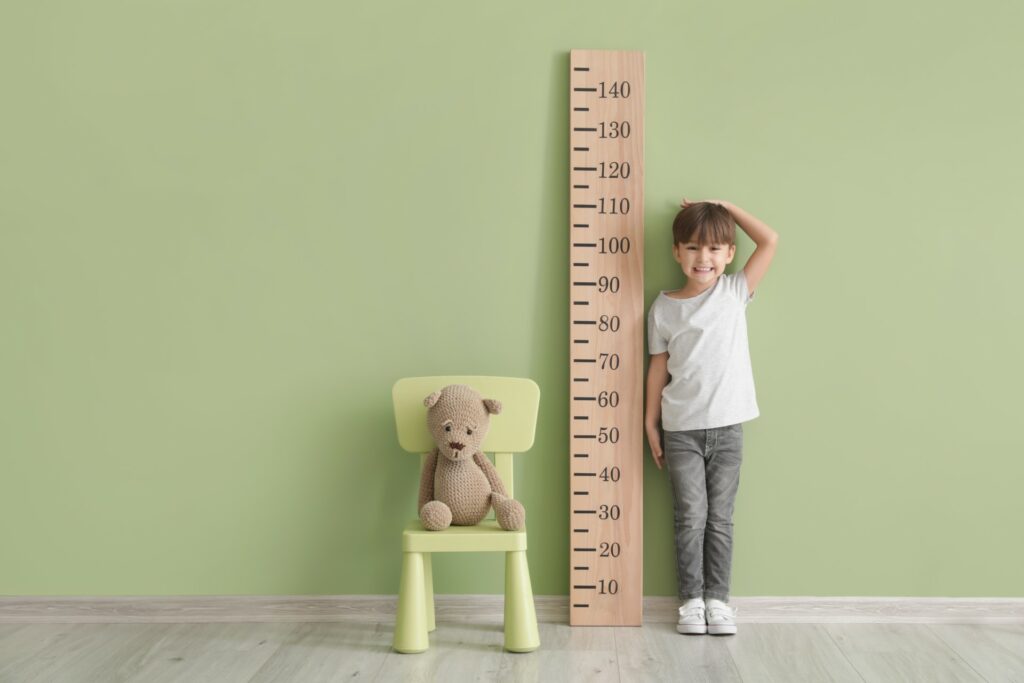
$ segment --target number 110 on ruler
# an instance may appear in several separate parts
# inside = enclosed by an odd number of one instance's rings
[[[642,625],[642,516],[643,432],[642,426],[643,294],[643,153],[644,53],[573,49],[570,54],[570,269],[570,625]]]

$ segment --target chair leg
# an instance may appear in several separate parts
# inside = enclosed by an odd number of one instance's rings
[[[429,647],[424,582],[424,561],[421,553],[413,552],[404,552],[396,621],[392,647],[400,653],[414,653],[426,651]]]
[[[431,553],[423,553],[425,600],[427,629],[428,633],[434,631],[436,627],[435,622],[434,597],[433,590]]]
[[[525,551],[508,551],[506,555],[505,582],[504,635],[504,648],[512,652],[528,652],[537,649],[540,644],[534,601]]]

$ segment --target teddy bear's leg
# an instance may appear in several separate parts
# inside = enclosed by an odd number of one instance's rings
[[[491,493],[491,501],[495,511],[495,516],[500,527],[505,530],[519,530],[523,528],[525,524],[525,510],[519,502],[495,492]]]
[[[452,513],[449,507],[445,503],[435,500],[427,503],[421,508],[420,515],[421,521],[425,529],[432,531],[444,530],[450,526],[452,519]]]

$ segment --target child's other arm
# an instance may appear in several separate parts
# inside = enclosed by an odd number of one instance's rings
[[[647,381],[645,420],[645,429],[653,458],[658,468],[662,469],[664,459],[661,445],[660,430],[661,398],[662,392],[668,381],[669,374],[667,368],[668,352],[650,355],[650,360]]]

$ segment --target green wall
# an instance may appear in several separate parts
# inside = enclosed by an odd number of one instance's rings
[[[389,388],[402,375],[453,374],[528,375],[543,389],[537,444],[517,465],[517,484],[531,521],[529,558],[536,594],[568,593],[567,332],[567,73],[571,47],[646,51],[646,297],[683,284],[670,252],[670,223],[681,197],[729,199],[766,220],[782,237],[777,257],[747,314],[761,417],[745,425],[745,463],[735,516],[734,595],[1021,596],[1024,440],[1017,428],[1023,322],[1016,263],[1024,238],[1015,209],[1024,173],[1021,6],[1008,3],[911,7],[887,2],[559,3],[101,2],[5,3],[0,10],[0,313],[0,594],[389,594],[399,587],[399,529],[415,513],[418,461],[397,448]],[[668,481],[645,454],[645,594],[675,594],[672,513]],[[455,554],[434,563],[440,593],[500,593],[502,560]],[[742,232],[734,268],[742,266],[753,246]]]

